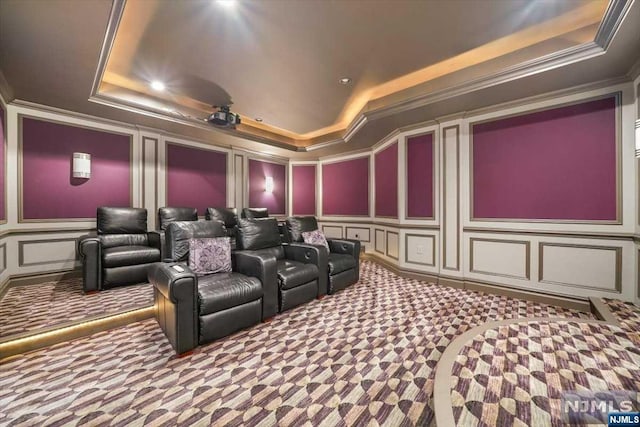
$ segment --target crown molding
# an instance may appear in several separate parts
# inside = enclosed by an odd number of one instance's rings
[[[107,22],[107,26],[105,35],[98,59],[98,63],[91,90],[89,100],[94,96],[98,94],[98,90],[103,77],[106,66],[115,38],[124,10],[126,0],[113,0],[109,18]]]
[[[631,6],[634,2],[634,0],[610,0],[595,37],[594,42],[606,51],[622,23]]]
[[[627,74],[628,77],[632,80],[634,80],[640,76],[640,57],[632,66]]]
[[[511,66],[498,72],[435,91],[421,94],[377,109],[370,109],[371,102],[367,103],[351,122],[339,138],[315,143],[304,147],[298,146],[266,137],[239,130],[231,130],[212,127],[198,122],[194,119],[165,114],[123,101],[100,95],[98,91],[124,10],[126,0],[113,0],[112,7],[89,100],[104,105],[177,123],[183,125],[221,132],[241,138],[294,152],[310,152],[331,146],[348,142],[371,121],[402,113],[432,104],[510,82],[519,79],[542,73],[605,54],[635,0],[611,0],[600,24],[594,41],[569,48]],[[636,64],[631,72],[640,74],[640,65]]]

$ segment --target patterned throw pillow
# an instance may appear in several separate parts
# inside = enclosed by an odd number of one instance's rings
[[[232,271],[231,260],[231,249],[229,237],[221,237],[217,238],[193,238],[189,240],[189,268],[199,276],[215,273]]]
[[[328,250],[329,246],[325,237],[323,233],[317,229],[313,231],[305,232],[301,232],[304,242],[308,244],[319,245],[324,245]]]

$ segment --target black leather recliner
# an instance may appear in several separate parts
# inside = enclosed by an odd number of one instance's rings
[[[180,221],[198,221],[198,215],[197,208],[183,207],[162,207],[158,209],[157,230],[158,236],[161,246],[161,260],[165,258],[166,254],[165,241],[166,243],[165,233],[166,229],[171,222]]]
[[[231,244],[232,250],[236,248],[237,222],[237,212],[236,208],[210,208],[210,207],[206,209],[205,216],[205,220],[215,220],[222,221],[225,225],[226,230],[227,234],[231,239]]]
[[[161,260],[160,245],[157,236],[147,232],[147,210],[139,208],[99,207],[97,211],[97,233],[81,236],[78,240],[78,245],[77,249],[82,262],[83,288],[85,292],[96,291],[120,285],[124,285],[147,282],[147,270],[150,265]]]
[[[349,286],[356,283],[359,279],[360,241],[347,239],[327,239],[329,247],[328,262],[328,276],[326,293],[332,294]],[[295,245],[298,242],[303,242],[302,233],[311,231],[318,230],[318,226],[316,218],[312,216],[299,216],[286,219],[286,232],[288,236],[288,241]]]
[[[149,280],[154,286],[156,318],[177,354],[185,353],[202,344],[218,339],[255,324],[276,314],[277,304],[276,261],[274,256],[259,257],[249,253],[232,253],[233,272],[216,273],[198,277],[188,266],[189,252],[189,238],[226,237],[226,231],[222,222],[213,220],[193,222],[174,222],[169,225],[166,232],[167,244],[167,254],[171,261],[153,264],[149,270]]]
[[[237,248],[236,254],[247,253],[261,257],[272,257],[276,259],[277,268],[278,298],[278,311],[282,312],[321,296],[320,290],[326,288],[327,275],[319,273],[327,270],[327,251],[312,245],[299,244],[294,246],[282,244],[277,222],[275,218],[266,218],[264,219],[240,219],[238,223]]]
[[[266,208],[243,208],[241,213],[241,217],[244,219],[256,219],[265,218],[269,217],[268,209]]]

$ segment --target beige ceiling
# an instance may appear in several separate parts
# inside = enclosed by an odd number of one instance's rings
[[[404,1],[400,0],[348,1],[238,1],[233,4],[211,0],[170,1],[150,0],[129,0],[123,8],[98,93],[172,115],[179,114],[202,119],[212,111],[212,106],[233,102],[233,110],[243,116],[245,132],[270,131],[272,137],[297,146],[306,146],[340,134],[369,103],[444,75],[467,69],[516,52],[520,53],[519,59],[530,59],[593,40],[607,5],[606,0],[562,0]],[[153,79],[165,82],[168,89],[161,94],[148,87]],[[350,85],[341,85],[337,82],[343,75],[354,79]]]
[[[449,114],[624,75],[640,56],[640,2],[628,0],[599,1],[595,0],[440,0],[436,1],[334,0],[263,1],[239,0],[234,8],[225,8],[215,0],[0,0],[0,90],[6,101],[27,101],[173,133],[205,142],[236,146],[293,158],[308,158],[369,147],[394,130]],[[233,110],[243,116],[243,123],[235,132],[215,128],[201,121],[214,109],[210,106],[233,100]],[[166,82],[168,89],[162,93],[151,91],[148,83],[155,78]],[[337,82],[342,75],[352,77],[353,83],[345,87]],[[252,121],[262,116],[264,123]]]

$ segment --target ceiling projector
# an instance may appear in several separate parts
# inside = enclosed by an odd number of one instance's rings
[[[235,128],[236,125],[241,123],[241,119],[239,115],[230,111],[230,107],[228,105],[226,106],[217,107],[218,111],[212,113],[206,120],[208,122],[216,126],[222,127],[226,127]]]

